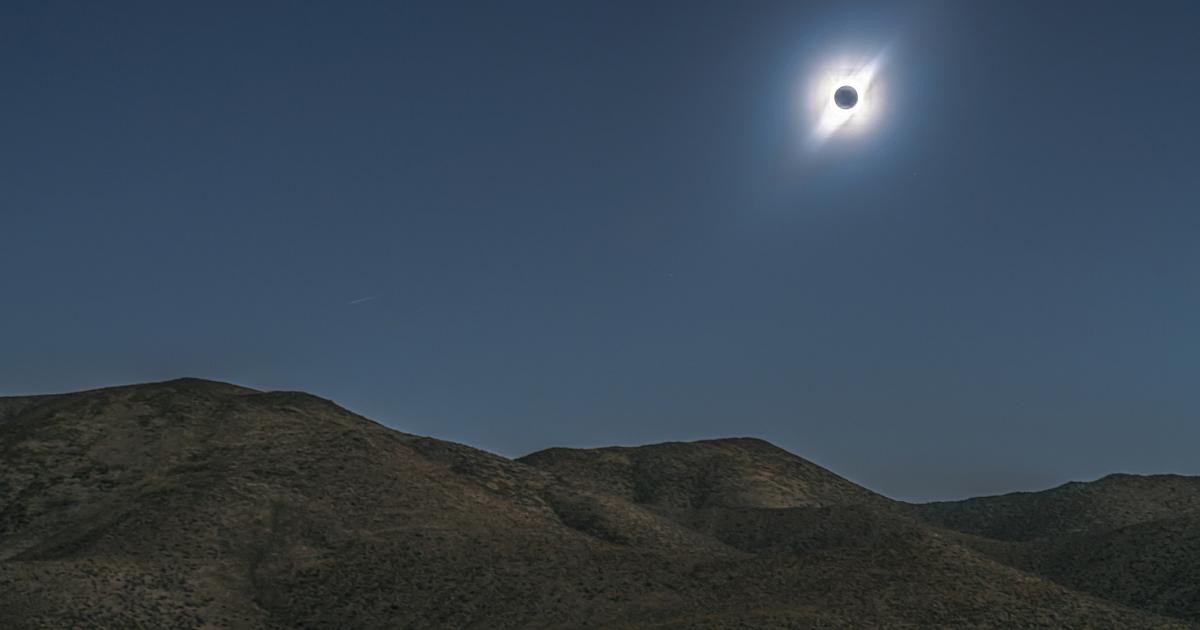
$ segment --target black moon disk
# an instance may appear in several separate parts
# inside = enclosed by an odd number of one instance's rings
[[[835,104],[842,109],[851,109],[858,103],[858,94],[854,87],[846,85],[837,89],[834,95]]]

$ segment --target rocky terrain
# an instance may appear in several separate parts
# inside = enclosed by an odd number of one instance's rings
[[[625,448],[550,449],[512,460],[446,441],[391,430],[308,393],[262,392],[223,383],[187,379],[61,395],[0,398],[0,628],[40,628],[1200,628],[1200,479],[1119,475],[1042,491],[919,506],[892,501],[763,441],[743,438]]]

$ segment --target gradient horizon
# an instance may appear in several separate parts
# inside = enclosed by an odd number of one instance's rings
[[[0,395],[41,394],[193,375],[267,389],[305,389],[393,427],[516,456],[550,446],[601,446],[740,435],[760,437],[890,497],[921,500],[1035,489],[1116,472],[1200,474],[1194,446],[1200,442],[1200,127],[1192,106],[1200,96],[1200,47],[1193,36],[1200,5],[1184,2],[1058,4],[897,2],[375,4],[214,3],[209,4],[9,2],[0,7],[0,67],[5,96],[0,112]],[[798,90],[827,58],[887,49],[886,97],[868,132],[830,140],[807,154]]]

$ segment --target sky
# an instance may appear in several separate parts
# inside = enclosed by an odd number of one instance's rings
[[[453,440],[514,457],[549,446],[585,447],[731,436],[758,436],[891,497],[924,501],[1040,488],[1115,472],[1200,474],[1200,155],[1197,2],[970,2],[762,2],[4,2],[0,19],[0,395],[42,394],[195,375],[260,388],[308,390],[402,431]],[[850,59],[879,59],[869,122],[813,143],[809,91],[815,76]]]

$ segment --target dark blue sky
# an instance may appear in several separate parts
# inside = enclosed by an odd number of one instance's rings
[[[1116,471],[1200,473],[1200,113],[1200,4],[1193,2],[997,2],[509,3],[4,3],[0,10],[0,395],[51,392],[188,375],[318,393],[401,430],[452,439],[513,456],[551,445],[593,446],[734,435],[758,435],[893,497],[921,499],[1035,488]],[[795,101],[816,67],[840,52],[870,53],[887,47],[877,117],[867,132],[801,151],[805,120]]]

